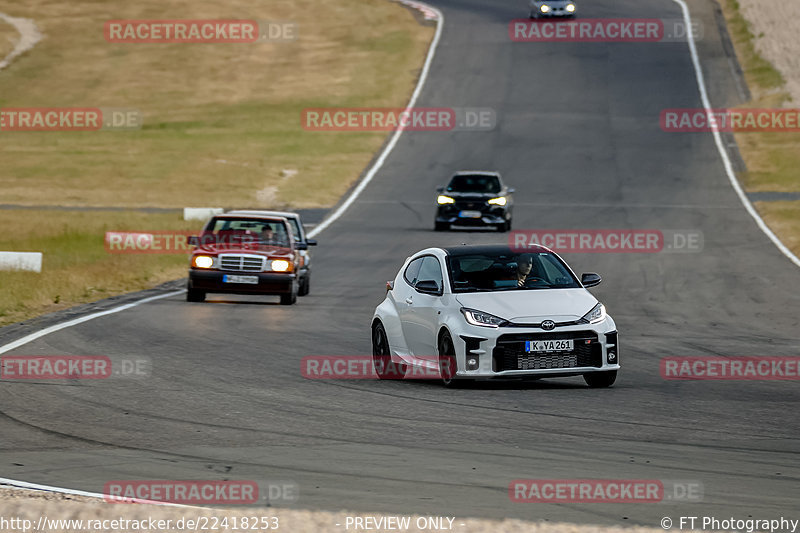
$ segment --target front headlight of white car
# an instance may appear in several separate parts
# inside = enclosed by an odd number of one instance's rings
[[[507,320],[501,318],[481,311],[467,308],[461,308],[461,311],[468,323],[472,325],[486,327],[497,328],[507,323]]]
[[[602,322],[607,317],[606,310],[603,304],[598,303],[595,307],[582,317],[581,321],[592,324]]]
[[[549,6],[545,4],[540,7],[540,11],[543,13],[547,13],[550,12],[550,6]]]
[[[576,9],[575,5],[570,3],[566,7],[566,11],[572,13],[573,11],[574,13]]]

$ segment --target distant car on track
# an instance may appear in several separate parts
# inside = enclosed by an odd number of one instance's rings
[[[543,17],[573,17],[577,9],[575,3],[570,0],[530,0],[530,7],[529,18],[533,19]]]
[[[211,217],[200,235],[189,238],[189,244],[196,246],[191,255],[187,293],[187,301],[196,302],[204,301],[207,293],[223,293],[280,295],[280,304],[289,305],[296,303],[299,289],[298,272],[300,268],[300,257],[289,221],[283,217],[270,217],[253,214],[224,214]]]
[[[586,288],[600,284],[600,275],[588,273],[578,279],[568,265],[555,253],[543,246],[534,245],[521,252],[505,245],[467,245],[455,247],[425,249],[408,258],[392,282],[388,282],[386,298],[376,309],[371,325],[374,368],[381,379],[406,375],[410,368],[427,372],[438,369],[444,385],[452,385],[457,379],[536,378],[582,375],[590,387],[609,387],[614,383],[619,367],[619,350],[616,325],[603,306]]]
[[[304,296],[308,295],[310,291],[311,271],[311,255],[308,247],[317,245],[317,240],[307,238],[304,226],[300,215],[296,212],[249,210],[236,210],[228,213],[230,215],[242,214],[246,215],[250,214],[271,217],[282,217],[288,220],[293,233],[296,247],[300,255],[300,266],[298,272],[298,296]]]
[[[435,231],[444,231],[455,225],[471,227],[494,227],[501,232],[510,231],[512,224],[513,198],[514,190],[504,185],[500,174],[496,172],[474,171],[462,171],[453,175],[448,185],[437,189],[437,208],[434,226]]]

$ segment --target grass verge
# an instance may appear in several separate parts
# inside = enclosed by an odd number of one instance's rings
[[[776,191],[781,192],[800,192],[800,174],[797,170],[800,166],[800,133],[778,132],[736,133],[735,138],[748,170],[739,174],[740,181],[748,192]],[[757,52],[755,45],[756,36],[742,13],[738,0],[720,0],[730,34],[753,98],[746,106],[754,108],[778,108],[790,102],[790,96],[784,87],[786,82],[780,72]],[[757,202],[755,206],[769,226],[796,255],[800,255],[800,202]]]
[[[0,20],[0,61],[2,61],[6,56],[12,52],[19,37],[14,27],[3,20]]]
[[[0,12],[33,19],[46,38],[0,73],[0,107],[117,107],[138,109],[143,115],[143,128],[135,131],[61,132],[0,132],[0,203],[34,206],[42,205],[141,207],[213,206],[279,208],[323,207],[332,205],[351,186],[385,140],[386,133],[322,133],[305,131],[300,124],[301,111],[309,107],[404,107],[421,71],[434,28],[420,25],[411,11],[388,0],[342,0],[322,4],[308,0],[169,0],[111,1],[69,0],[0,0]],[[103,248],[103,232],[124,229],[197,229],[198,223],[187,225],[176,216],[107,211],[80,212],[15,210],[0,213],[4,228],[0,250],[44,252],[43,273],[5,272],[0,277],[0,326],[71,305],[152,286],[185,274],[184,256],[111,256]],[[103,39],[103,22],[114,19],[247,19],[295,22],[299,28],[297,41],[280,43],[226,44],[110,44]]]

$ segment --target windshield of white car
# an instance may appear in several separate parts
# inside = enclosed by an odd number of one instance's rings
[[[448,267],[454,293],[473,292],[578,288],[582,286],[562,261],[552,253],[546,252],[530,253],[487,254],[457,255],[448,257]]]
[[[495,194],[501,192],[501,185],[498,177],[491,175],[457,175],[452,178],[447,188],[447,192],[478,193],[488,193]]]

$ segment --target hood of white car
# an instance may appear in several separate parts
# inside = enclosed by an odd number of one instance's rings
[[[571,289],[551,289],[464,293],[454,295],[458,302],[464,307],[486,312],[504,319],[516,322],[537,322],[548,319],[556,321],[569,321],[579,319],[592,309],[598,302],[594,296],[582,287]]]

